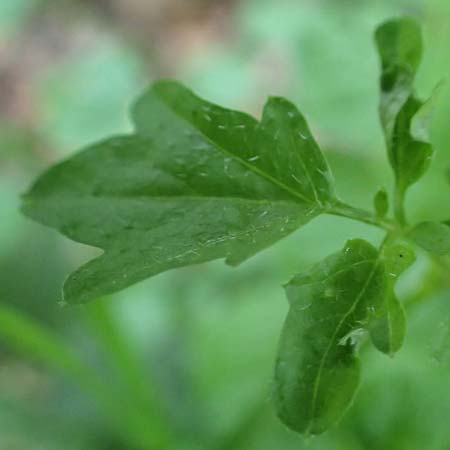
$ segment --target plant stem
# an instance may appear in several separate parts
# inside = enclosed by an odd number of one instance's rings
[[[335,202],[328,211],[327,209],[327,213],[332,215],[344,217],[382,228],[383,229],[389,232],[396,231],[397,227],[396,224],[388,219],[383,219],[376,216],[370,212],[366,211],[362,209],[351,206],[339,201]]]
[[[404,203],[405,203],[405,189],[402,188],[397,185],[395,190],[394,197],[394,211],[395,217],[398,222],[402,227],[406,225],[406,219]]]

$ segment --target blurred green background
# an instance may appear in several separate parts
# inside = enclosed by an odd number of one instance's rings
[[[427,51],[417,84],[419,93],[427,94],[438,81],[450,75],[450,1],[444,0],[62,0],[0,0],[0,450],[291,450],[450,450],[450,274],[439,274],[423,254],[400,286],[401,296],[408,308],[409,328],[405,348],[392,360],[367,346],[362,349],[362,385],[352,409],[341,423],[324,436],[306,439],[287,430],[274,416],[270,401],[272,371],[279,333],[288,308],[281,285],[302,268],[336,250],[350,237],[363,237],[376,244],[381,236],[377,229],[333,217],[323,217],[233,271],[219,262],[168,272],[83,308],[61,308],[58,304],[61,283],[68,272],[93,255],[95,250],[70,242],[52,231],[28,221],[18,212],[19,196],[39,172],[84,145],[106,136],[131,130],[126,108],[150,81],[163,77],[181,79],[205,98],[258,115],[268,94],[281,94],[293,99],[307,117],[335,172],[339,194],[347,201],[367,208],[379,186],[391,189],[392,183],[377,116],[378,64],[372,40],[373,29],[384,19],[401,14],[413,15],[423,23]],[[450,163],[450,86],[446,85],[434,120],[432,139],[438,153],[427,176],[410,191],[408,209],[411,219],[450,219],[450,187],[445,175]]]

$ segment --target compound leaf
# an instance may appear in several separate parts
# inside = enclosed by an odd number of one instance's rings
[[[115,137],[88,147],[71,158],[53,167],[40,177],[24,197],[22,209],[28,216],[59,231],[73,240],[104,249],[103,255],[89,262],[68,277],[64,286],[64,299],[70,303],[82,303],[120,290],[143,279],[172,268],[223,258],[230,264],[237,264],[282,238],[324,211],[326,202],[332,201],[331,176],[327,165],[302,116],[292,105],[281,99],[270,100],[266,109],[280,120],[285,117],[287,122],[279,135],[279,148],[271,153],[269,144],[263,145],[263,135],[269,141],[275,129],[268,125],[267,111],[261,123],[245,114],[229,110],[207,103],[176,83],[164,82],[157,84],[136,103],[133,115],[138,129],[135,135]],[[298,135],[300,131],[308,136],[306,141]]]
[[[387,279],[384,264],[380,259],[378,250],[364,240],[350,240],[343,250],[329,257],[306,272],[295,277],[286,287],[290,308],[281,337],[275,372],[274,398],[279,417],[288,427],[299,432],[314,434],[323,432],[340,419],[351,403],[359,382],[360,373],[354,336],[365,325],[372,314],[377,314],[383,308],[387,287]]]
[[[394,171],[399,192],[405,192],[409,186],[419,180],[429,166],[433,152],[427,130],[431,112],[436,96],[432,97],[429,101],[423,102],[415,96],[413,86],[414,81],[422,56],[423,47],[420,26],[413,20],[409,18],[401,18],[388,21],[381,25],[376,31],[375,38],[380,58],[382,71],[380,85],[381,92],[380,115],[388,151],[389,159]]]

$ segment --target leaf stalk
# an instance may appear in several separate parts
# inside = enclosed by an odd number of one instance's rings
[[[337,201],[326,212],[328,214],[347,218],[353,220],[359,221],[367,224],[372,225],[385,230],[389,232],[394,232],[398,230],[397,224],[393,221],[389,219],[377,217],[372,213],[368,211],[352,206],[340,201]]]

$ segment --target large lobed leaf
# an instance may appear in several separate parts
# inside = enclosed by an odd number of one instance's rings
[[[274,398],[279,417],[290,428],[301,433],[316,434],[323,432],[342,417],[352,401],[359,382],[360,372],[356,349],[357,342],[353,337],[367,325],[371,317],[382,312],[388,287],[384,262],[380,258],[378,250],[364,240],[350,240],[343,250],[329,257],[306,272],[295,277],[286,287],[290,308],[281,337],[275,372]]]
[[[137,134],[112,138],[91,146],[45,172],[23,197],[23,211],[30,217],[59,231],[73,240],[104,249],[104,254],[86,264],[69,276],[64,286],[64,299],[70,303],[82,303],[115,292],[143,279],[172,268],[223,258],[230,264],[237,264],[287,235],[325,210],[334,200],[333,184],[329,168],[304,119],[294,105],[281,98],[271,98],[266,105],[260,123],[247,114],[222,108],[200,99],[187,89],[175,82],[165,81],[156,84],[137,102],[132,112]]]
[[[399,192],[404,192],[424,174],[430,163],[433,151],[428,134],[428,125],[435,96],[426,102],[422,102],[415,96],[413,85],[416,74],[421,61],[423,47],[420,26],[411,18],[401,18],[388,21],[381,25],[376,31],[375,38],[380,58],[382,71],[380,85],[381,90],[380,115],[388,151],[389,159],[394,171]]]

